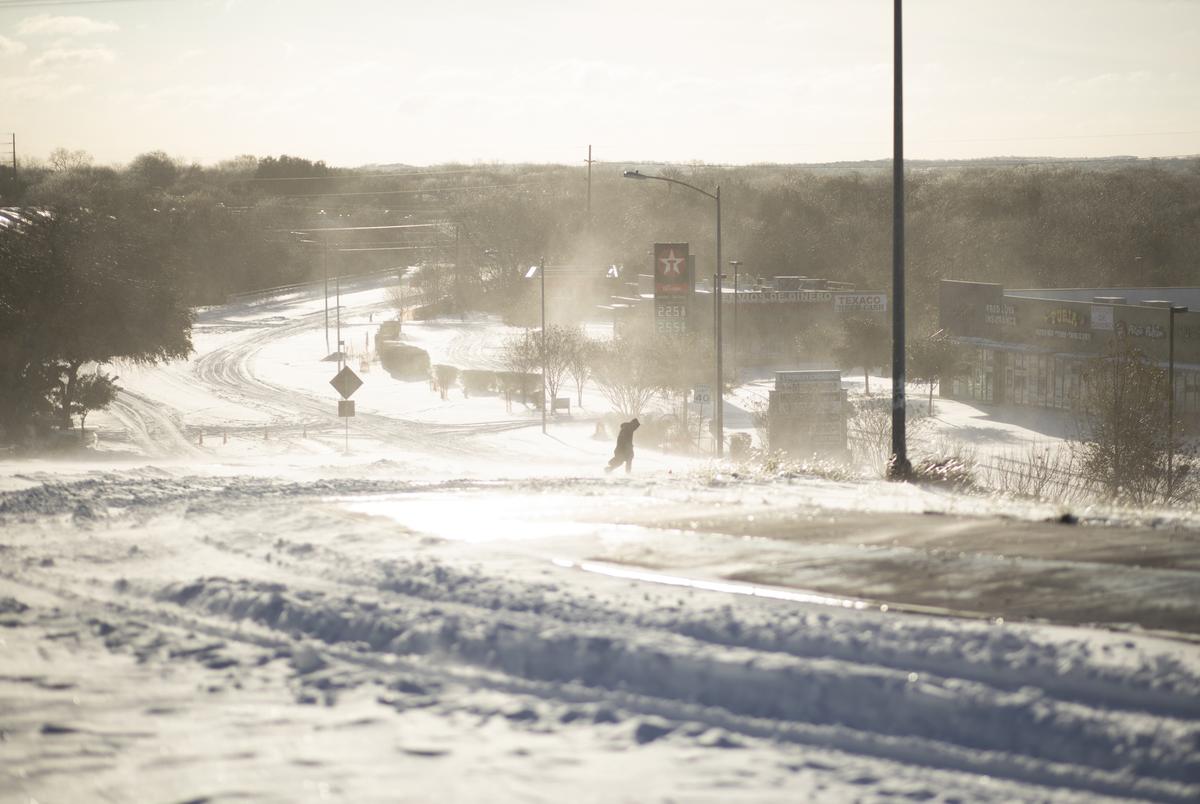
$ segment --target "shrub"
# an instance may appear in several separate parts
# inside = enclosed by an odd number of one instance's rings
[[[430,359],[428,353],[417,347],[397,342],[388,341],[376,345],[381,365],[394,378],[404,380],[418,380],[427,378],[430,373]]]

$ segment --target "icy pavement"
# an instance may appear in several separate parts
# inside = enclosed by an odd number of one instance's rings
[[[325,793],[349,800],[494,797],[557,801],[588,791],[598,800],[755,800],[900,796],[936,800],[1092,800],[1097,794],[1185,802],[1200,794],[1200,666],[1197,645],[1144,635],[903,613],[677,587],[579,570],[567,559],[630,548],[649,551],[656,540],[649,524],[607,524],[597,512],[614,497],[613,482],[579,480],[557,487],[530,481],[421,484],[374,479],[291,482],[261,478],[175,477],[165,473],[125,473],[1,494],[5,658],[0,685],[4,787],[43,800],[110,798],[286,800]],[[727,552],[718,533],[666,529],[677,550],[689,539],[701,554]],[[515,528],[514,502],[534,527]]]
[[[102,425],[100,453],[0,465],[0,801],[82,801],[481,801],[1097,801],[1105,798],[1192,802],[1200,797],[1200,595],[1196,512],[1077,511],[1081,525],[1058,524],[1059,506],[872,481],[757,474],[640,448],[632,477],[602,475],[611,441],[590,438],[601,403],[592,389],[574,420],[555,420],[546,437],[534,412],[490,397],[440,400],[425,386],[370,372],[349,433],[331,415],[320,296],[299,294],[204,311],[197,334],[198,354],[188,363],[129,373],[122,405]],[[491,362],[502,326],[480,322],[405,326],[438,359]],[[354,343],[384,306],[380,288],[347,286],[343,325]]]

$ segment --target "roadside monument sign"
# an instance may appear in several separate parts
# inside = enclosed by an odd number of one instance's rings
[[[848,407],[846,391],[841,387],[841,373],[837,370],[819,370],[815,371],[782,371],[776,373],[776,388],[769,394],[768,417],[769,442],[772,450],[780,450],[796,456],[820,455],[830,457],[842,457],[847,451],[847,419]]]

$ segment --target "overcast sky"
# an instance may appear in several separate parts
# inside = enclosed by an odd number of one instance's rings
[[[208,164],[240,154],[293,154],[341,165],[492,161],[581,162],[589,142],[604,161],[811,162],[889,157],[891,145],[891,0],[608,0],[602,3],[561,0],[139,0],[64,3],[53,0],[0,0],[0,132],[16,131],[19,156],[44,158],[54,147],[89,150],[100,163],[124,162],[149,149]],[[1200,0],[908,0],[905,12],[907,155],[913,158],[958,158],[1000,155],[1092,156],[1122,154],[1157,156],[1200,153]]]

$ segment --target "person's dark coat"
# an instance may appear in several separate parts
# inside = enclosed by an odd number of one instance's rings
[[[633,437],[634,431],[640,427],[639,419],[635,418],[630,421],[621,424],[616,446],[616,453],[633,455]]]
[[[634,433],[640,426],[639,420],[635,417],[630,421],[621,424],[613,457],[608,464],[607,471],[610,471],[623,462],[626,466],[626,472],[630,471],[634,455],[633,442]]]

